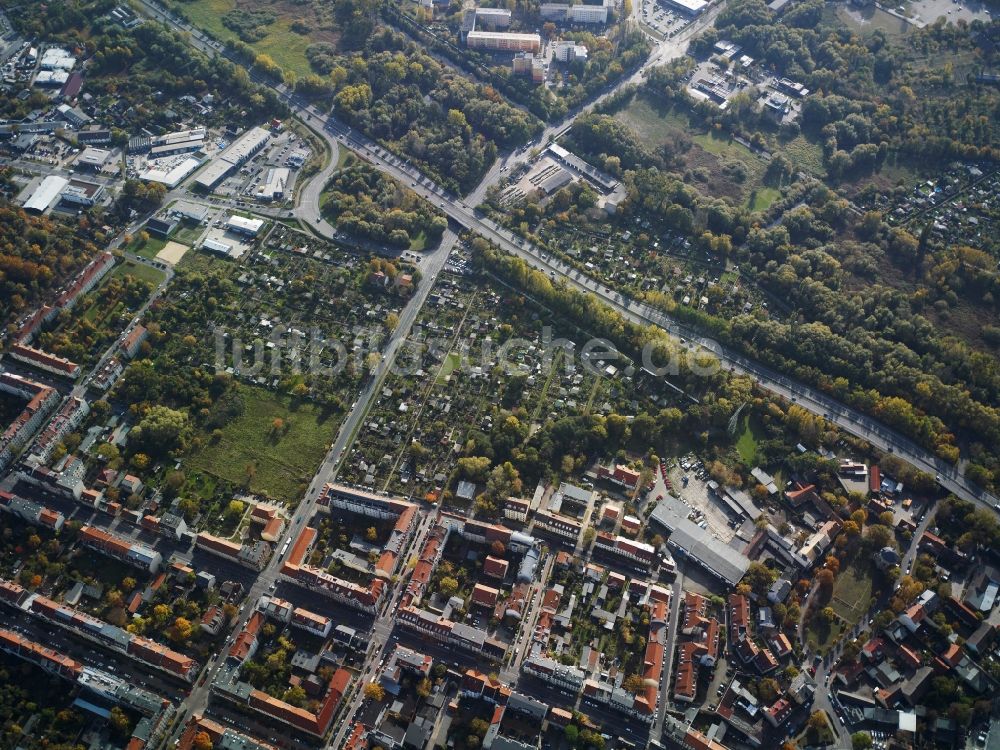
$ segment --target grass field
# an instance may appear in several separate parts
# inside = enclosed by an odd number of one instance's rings
[[[293,71],[300,77],[313,72],[304,53],[305,48],[313,41],[321,41],[291,31],[291,24],[303,16],[310,16],[307,6],[299,6],[298,15],[290,10],[286,11],[276,4],[257,2],[238,2],[234,0],[193,0],[189,2],[174,3],[174,7],[183,12],[193,23],[223,41],[237,41],[239,37],[222,23],[222,17],[227,13],[238,8],[250,9],[260,7],[274,10],[278,16],[275,22],[263,28],[268,32],[262,39],[250,45],[259,53],[268,54],[284,71]]]
[[[838,616],[851,625],[855,624],[868,609],[873,589],[872,571],[871,565],[866,561],[855,560],[839,572],[834,583],[833,597],[830,604]]]
[[[163,280],[164,274],[161,270],[129,260],[126,260],[117,266],[112,273],[112,277],[122,277],[129,275],[135,278],[149,282],[155,286],[160,284]]]
[[[869,7],[860,9],[843,6],[827,6],[824,10],[824,17],[838,26],[843,26],[850,30],[863,34],[870,34],[876,31],[881,31],[890,37],[907,34],[911,27],[909,23],[882,10],[874,7]]]
[[[426,247],[427,239],[425,233],[422,231],[415,236],[415,237],[411,239],[409,250],[415,252],[423,251]]]
[[[810,173],[821,178],[825,173],[822,159],[823,159],[822,147],[818,144],[812,142],[800,134],[794,138],[783,143],[781,149],[797,168]]]
[[[461,365],[461,355],[456,352],[450,352],[445,358],[438,373],[436,380],[437,384],[442,385],[446,384],[450,375]]]
[[[762,186],[751,191],[747,198],[745,205],[752,211],[763,211],[770,207],[772,203],[780,197],[781,193],[778,188]]]
[[[130,244],[124,250],[138,256],[149,259],[153,259],[162,250],[166,243],[165,239],[152,236],[144,243],[136,236]]]
[[[643,96],[638,96],[614,116],[631,128],[642,142],[651,150],[662,143],[672,146],[683,162],[683,168],[709,174],[698,186],[705,194],[729,198],[738,204],[746,204],[755,192],[754,203],[766,208],[778,195],[762,183],[766,168],[766,162],[740,143],[726,136],[709,131],[700,123],[692,120],[687,112],[677,107],[663,108]],[[736,164],[741,165],[746,178],[738,183],[726,170]]]
[[[193,245],[206,229],[196,222],[182,221],[178,226],[171,238],[172,239],[182,244]]]
[[[220,440],[207,440],[207,445],[188,461],[192,468],[215,475],[238,486],[246,486],[249,466],[254,467],[249,482],[249,490],[286,502],[295,502],[301,496],[302,488],[315,472],[335,435],[340,420],[309,401],[255,387],[243,385],[239,390],[245,407],[243,413],[224,426]],[[277,417],[284,421],[285,429],[276,435],[272,426]]]
[[[754,466],[758,464],[758,445],[759,437],[756,428],[749,415],[743,415],[740,425],[742,430],[737,440],[736,447],[743,462],[750,466]]]

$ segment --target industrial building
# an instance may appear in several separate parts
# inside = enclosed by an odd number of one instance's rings
[[[96,171],[102,170],[111,158],[112,154],[111,150],[92,147],[86,147],[79,156],[76,161],[76,166],[82,168],[92,169]]]
[[[257,199],[263,201],[272,201],[282,199],[284,196],[286,186],[288,183],[290,171],[285,167],[275,167],[268,169],[264,180],[257,190],[256,195]]]
[[[704,0],[663,0],[667,5],[691,17],[697,17],[707,8],[709,3]]]
[[[226,148],[199,174],[195,180],[196,185],[207,191],[213,190],[233,169],[243,165],[266,145],[270,138],[270,133],[262,127],[255,126],[241,136]]]
[[[66,187],[62,190],[61,196],[62,201],[73,204],[83,206],[92,206],[99,202],[104,194],[104,186],[100,184],[77,179],[71,179]]]
[[[32,193],[23,206],[26,211],[40,214],[45,212],[57,202],[63,190],[69,183],[68,179],[55,175],[46,176]]]
[[[730,586],[735,586],[743,577],[750,565],[750,560],[742,551],[726,544],[717,538],[708,530],[702,528],[687,518],[690,509],[682,502],[669,495],[659,502],[649,517],[650,522],[659,526],[671,534],[667,545],[680,556],[688,558]]]
[[[169,190],[174,188],[197,168],[201,163],[198,159],[191,157],[169,162],[165,166],[157,163],[150,163],[144,171],[140,173],[139,177],[144,180],[164,184]]]
[[[253,219],[237,215],[233,215],[227,221],[227,228],[231,231],[251,237],[256,237],[264,224],[263,220],[257,219]]]

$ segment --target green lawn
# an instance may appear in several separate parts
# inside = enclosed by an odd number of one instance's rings
[[[448,382],[448,377],[461,365],[461,355],[456,352],[450,352],[443,361],[436,380],[437,384],[442,385]]]
[[[123,277],[129,275],[135,278],[149,282],[155,286],[160,284],[163,280],[165,274],[161,270],[129,260],[126,260],[114,269],[113,276]]]
[[[193,246],[203,232],[205,228],[196,222],[186,221],[182,221],[178,226],[171,239],[182,244]]]
[[[415,236],[415,237],[411,239],[409,250],[415,252],[419,252],[425,249],[427,240],[425,233],[422,231]]]
[[[745,464],[752,467],[758,465],[758,447],[759,435],[749,415],[744,414],[740,424],[741,431],[736,443],[736,448],[741,458]]]
[[[761,186],[751,191],[747,198],[746,205],[752,212],[763,211],[767,209],[779,198],[781,194],[779,189],[773,187]]]
[[[135,237],[132,242],[124,250],[138,256],[149,259],[153,259],[162,250],[166,244],[167,240],[159,237],[151,236],[146,242],[142,242],[139,237]]]
[[[311,402],[253,386],[241,385],[240,392],[244,405],[243,413],[224,426],[219,440],[209,438],[205,447],[190,457],[189,463],[194,468],[217,476],[239,486],[247,485],[248,465],[255,467],[249,483],[250,490],[286,502],[295,502],[316,470],[334,437],[340,421]],[[285,430],[276,435],[271,425],[277,417],[285,421]]]
[[[839,572],[834,583],[833,598],[830,604],[839,617],[852,625],[867,611],[873,588],[872,576],[874,571],[870,562],[865,560],[860,561],[856,559]]]

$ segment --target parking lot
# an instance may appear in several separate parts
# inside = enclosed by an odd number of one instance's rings
[[[710,530],[717,538],[727,543],[735,536],[736,531],[730,523],[731,519],[720,503],[709,491],[707,483],[710,480],[701,462],[691,457],[681,459],[669,472],[670,480],[681,499],[692,511],[691,520],[703,528]]]
[[[916,0],[899,6],[905,9],[906,15],[911,16],[927,24],[932,23],[942,16],[949,22],[954,22],[960,19],[970,22],[977,20],[988,22],[991,18],[991,11],[984,3],[976,1],[964,2],[957,0]]]
[[[674,10],[668,8],[657,0],[640,0],[640,14],[642,23],[665,37],[673,36],[690,23],[692,19]]]

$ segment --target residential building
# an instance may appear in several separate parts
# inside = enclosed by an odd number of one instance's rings
[[[256,570],[262,570],[270,557],[272,549],[270,545],[263,541],[259,541],[252,544],[240,545],[210,534],[203,532],[196,537],[196,547],[210,553],[223,557],[246,567]]]
[[[78,537],[83,544],[102,553],[133,566],[155,574],[159,569],[162,563],[162,557],[159,552],[144,544],[135,542],[92,526],[82,526],[79,531]]]
[[[528,52],[537,53],[541,51],[541,38],[537,33],[525,34],[501,32],[471,31],[466,35],[466,46],[471,49],[478,49],[499,52]]]

